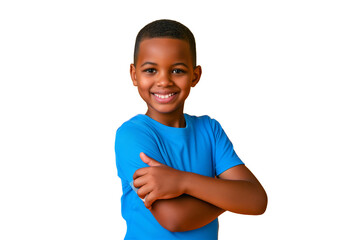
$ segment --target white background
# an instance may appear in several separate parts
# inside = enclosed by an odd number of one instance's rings
[[[0,161],[0,239],[123,239],[126,229],[120,210],[121,184],[116,172],[114,150],[115,130],[126,120],[138,113],[145,113],[146,107],[131,84],[129,71],[136,34],[148,22],[162,18],[178,20],[188,26],[194,34],[198,44],[198,62],[203,68],[203,77],[187,101],[186,112],[195,115],[208,114],[220,122],[232,141],[238,154],[261,181],[268,194],[269,200],[267,212],[261,216],[249,216],[226,213],[220,217],[220,239],[359,239],[359,198],[360,96],[360,13],[358,1],[194,1],[0,1]]]

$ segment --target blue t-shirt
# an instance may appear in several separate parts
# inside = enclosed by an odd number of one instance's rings
[[[150,157],[170,167],[183,171],[191,172],[211,177],[217,176],[230,168],[243,163],[234,151],[233,146],[219,123],[215,120],[207,116],[198,117],[185,114],[186,128],[179,128],[169,127],[158,122],[146,115],[138,115],[126,122],[117,130],[115,143],[116,163],[118,171],[118,175],[121,179],[122,183],[123,194],[121,199],[122,215],[127,224],[126,240],[135,239],[178,239],[197,240],[201,239],[214,240],[218,238],[218,221],[217,219],[205,226],[195,230],[190,231],[173,233],[162,227],[157,221],[150,211],[145,207],[143,202],[132,188],[130,183],[133,181],[133,175],[137,169],[149,166],[140,159],[139,153],[143,152]]]

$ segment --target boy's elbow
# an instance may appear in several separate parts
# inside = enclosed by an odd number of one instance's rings
[[[255,211],[253,215],[260,215],[264,214],[267,208],[267,202],[262,204],[258,207],[257,211]]]
[[[236,213],[248,215],[260,215],[264,214],[267,208],[268,199],[265,191],[263,192],[264,193],[258,194],[251,199],[249,199],[247,203],[241,206],[235,211],[234,212]]]
[[[158,201],[154,203],[155,207],[153,207],[151,211],[154,216],[160,225],[164,228],[171,232],[180,232],[185,231],[180,219],[181,215],[181,213],[177,211],[176,210],[175,208],[171,207],[164,201]],[[165,204],[161,204],[160,202],[165,202]]]
[[[254,205],[251,212],[249,213],[252,215],[260,215],[264,214],[267,208],[268,199],[267,196],[266,192],[264,190],[263,195],[262,193],[260,198],[255,201],[254,200]]]
[[[171,232],[181,232],[182,230],[180,225],[175,222],[170,222],[172,221],[168,222],[163,224],[160,224],[166,229]]]
[[[160,221],[158,221],[160,225],[166,229],[171,232],[180,232],[185,231],[185,230],[181,224],[175,218],[169,217],[171,218],[163,219]]]

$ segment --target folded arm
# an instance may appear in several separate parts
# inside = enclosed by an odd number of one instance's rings
[[[200,228],[208,224],[214,220],[225,211],[213,205],[201,200],[177,191],[176,184],[174,184],[182,181],[181,176],[172,173],[180,173],[181,171],[176,170],[165,165],[161,164],[142,153],[140,156],[142,160],[150,166],[160,168],[143,168],[136,171],[133,177],[134,179],[133,185],[138,188],[137,193],[139,197],[145,199],[145,206],[151,211],[153,215],[160,224],[169,231],[176,232],[188,231]],[[166,184],[158,184],[154,181],[153,176],[163,176],[164,178],[156,180]],[[157,198],[156,191],[161,191],[163,198]],[[153,173],[157,172],[155,175],[149,174],[148,173],[155,169]],[[161,189],[155,190],[153,186],[161,187]],[[156,170],[162,170],[165,172],[159,173]],[[152,194],[148,194],[151,190]]]
[[[267,195],[260,183],[245,165],[239,165],[229,169],[218,176],[220,178],[212,178],[192,173],[186,173],[184,178],[185,184],[185,193],[221,208],[236,213],[254,215],[259,215],[265,212],[267,205]]]
[[[139,188],[138,195],[143,199],[146,195],[145,206],[149,208],[160,224],[170,231],[186,231],[196,229],[209,223],[215,219],[226,210],[237,213],[258,215],[265,211],[267,204],[267,197],[265,192],[261,185],[252,173],[243,165],[236,166],[220,174],[219,178],[213,178],[187,172],[179,171],[159,163],[142,153],[140,156],[142,160],[150,166],[150,167],[137,170],[134,175],[134,185]]]
[[[170,231],[174,232],[178,232],[194,230],[204,226],[208,224],[214,220],[225,211],[213,205],[188,195],[182,195],[176,198],[163,200],[158,200],[153,203],[150,210],[159,223],[165,228]]]

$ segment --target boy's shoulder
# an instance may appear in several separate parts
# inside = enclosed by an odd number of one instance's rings
[[[123,123],[120,127],[120,128],[123,127],[127,127],[140,126],[144,125],[145,121],[144,120],[144,115],[140,114],[138,114],[132,117],[128,120]]]
[[[196,124],[209,125],[213,128],[217,126],[218,125],[220,125],[218,121],[217,120],[213,118],[208,115],[204,115],[198,116],[188,115],[186,114],[191,121]]]
[[[127,134],[131,133],[136,134],[139,132],[146,132],[147,129],[146,122],[144,119],[143,115],[139,114],[135,116],[126,121],[120,125],[117,130],[117,135],[122,134]]]
[[[192,119],[196,121],[207,121],[211,120],[210,116],[206,115],[197,116],[195,115],[185,114],[184,113],[185,117]]]

